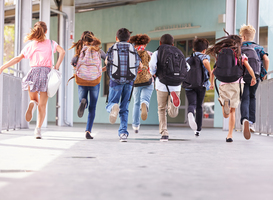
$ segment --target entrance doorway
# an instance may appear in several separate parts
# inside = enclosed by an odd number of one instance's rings
[[[203,105],[203,127],[213,127],[214,117],[214,90],[207,90],[206,93]],[[168,116],[168,124],[183,125],[188,125],[187,115],[187,111],[188,103],[185,91],[185,89],[181,88],[180,98],[181,102],[181,104],[179,108],[179,113],[177,117],[176,118],[172,118]],[[191,38],[187,39],[175,40],[175,46],[180,49],[185,56],[185,57],[189,57],[193,52],[193,39],[195,38]],[[214,44],[215,42],[215,38],[216,37],[213,36],[209,37],[203,37],[206,38],[209,42],[209,44]],[[215,62],[215,59],[211,57],[210,64],[211,62],[211,67],[212,69]]]

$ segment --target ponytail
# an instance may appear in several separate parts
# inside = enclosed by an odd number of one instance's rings
[[[83,46],[83,41],[81,40],[77,41],[79,42],[73,43],[73,44],[69,49],[69,50],[75,47],[76,47],[75,54],[75,56],[79,56],[82,48]]]
[[[41,21],[37,21],[39,22],[36,22],[33,28],[32,30],[31,28],[31,31],[26,37],[24,41],[35,40],[39,42],[43,42],[46,38],[45,32],[46,34],[47,28],[46,23]]]

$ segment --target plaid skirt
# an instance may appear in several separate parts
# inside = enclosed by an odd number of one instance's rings
[[[51,70],[51,68],[47,67],[40,66],[38,67],[31,67],[30,71],[28,73],[22,80],[22,89],[24,90],[28,90],[28,87],[30,87],[30,92],[46,92],[47,90],[47,81],[48,77],[47,76],[48,74]]]

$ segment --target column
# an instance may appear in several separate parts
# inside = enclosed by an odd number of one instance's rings
[[[15,25],[15,56],[18,56],[23,48],[26,44],[25,42],[24,44],[24,37],[29,33],[31,28],[32,28],[32,0],[16,0],[16,4]],[[24,59],[19,63],[17,65],[17,69],[23,71],[23,74],[26,75],[30,68],[29,64],[29,60]],[[29,99],[28,92],[23,90],[22,95],[22,112],[20,113],[25,113],[26,110],[28,105]],[[21,122],[21,128],[29,128],[29,123],[25,121],[24,115],[22,115]]]
[[[59,38],[60,38],[60,45],[65,49],[66,53],[64,60],[61,65],[60,70],[62,73],[62,83],[59,90],[59,103],[60,107],[58,111],[58,119],[59,117],[58,124],[60,126],[73,126],[73,104],[74,86],[73,81],[70,81],[68,85],[66,85],[66,81],[73,75],[72,65],[71,67],[70,62],[74,54],[74,50],[68,50],[72,45],[74,41],[74,35],[75,7],[74,0],[68,0],[62,3],[61,10],[62,14],[59,26],[60,26]]]
[[[0,0],[0,67],[3,63],[4,45],[4,0]],[[1,74],[0,77],[0,132],[1,134],[2,126],[2,117],[3,97],[3,74]]]
[[[46,23],[47,25],[47,29],[46,38],[49,39],[50,39],[50,1],[46,0],[41,0],[40,3],[40,10],[39,21],[42,21]],[[48,102],[47,104],[46,111],[46,115],[44,121],[42,125],[42,127],[47,127],[48,108]],[[37,117],[38,115],[38,108],[37,110]]]
[[[253,26],[256,30],[255,39],[254,37],[254,42],[259,43],[259,0],[248,0],[247,3],[247,24],[249,24]]]

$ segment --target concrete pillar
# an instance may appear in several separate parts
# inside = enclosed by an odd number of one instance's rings
[[[226,31],[230,34],[236,34],[236,0],[226,0],[226,28],[225,26]]]
[[[66,51],[66,55],[59,70],[62,72],[62,82],[61,86],[59,90],[59,103],[60,107],[58,111],[58,119],[59,117],[58,124],[60,126],[67,126],[65,125],[72,126],[73,124],[73,97],[74,85],[72,80],[66,87],[66,82],[73,74],[72,68],[70,62],[74,54],[74,50],[68,50],[74,41],[74,35],[75,7],[74,0],[68,0],[64,1],[61,7],[62,15],[60,22],[60,34],[59,32],[60,43],[59,45],[63,47]]]
[[[254,42],[259,43],[259,6],[260,8],[259,3],[261,1],[257,0],[247,0],[247,24],[249,24],[253,26],[256,30],[255,39],[254,37]]]
[[[4,0],[0,0],[0,67],[3,63],[4,45]],[[0,133],[2,129],[2,117],[3,97],[3,74],[1,74],[0,77]]]
[[[32,0],[16,0],[16,5],[15,26],[15,56],[18,56],[25,45],[24,41],[24,37],[29,33],[31,28],[32,28]],[[24,76],[26,75],[30,68],[29,64],[29,60],[24,59],[19,63],[17,65],[17,69],[21,70],[22,71]],[[28,105],[29,99],[28,92],[23,90],[22,95],[22,112],[20,113],[25,113],[26,110]],[[29,123],[25,121],[24,114],[22,114],[21,123],[21,128],[29,128]]]
[[[41,0],[40,2],[40,6],[39,21],[42,21],[46,23],[47,25],[47,29],[46,38],[49,39],[50,39],[50,1],[46,0]],[[47,127],[48,108],[48,104],[47,103],[46,111],[46,115],[44,121],[42,125],[42,127]],[[37,110],[37,117],[38,115],[38,108]]]

